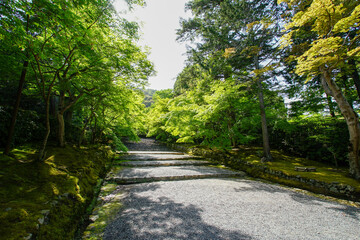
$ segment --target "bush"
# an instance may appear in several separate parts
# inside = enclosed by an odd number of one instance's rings
[[[289,122],[271,126],[270,141],[273,147],[314,160],[324,162],[330,163],[336,166],[344,166],[348,165],[347,158],[349,140],[349,136],[347,126],[345,120],[341,119],[336,119],[328,117],[318,116],[306,117],[299,118],[289,121]]]
[[[38,115],[35,111],[27,110],[22,110],[20,109],[18,113],[13,140],[13,145],[17,146],[29,142],[42,140],[44,133],[45,129]],[[0,146],[3,147],[5,146],[7,140],[9,124],[11,119],[11,113],[12,109],[7,107],[0,106],[0,119],[3,119],[0,123]]]

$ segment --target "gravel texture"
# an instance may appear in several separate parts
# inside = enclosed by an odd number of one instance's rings
[[[107,225],[103,236],[103,240],[168,240],[172,239],[187,240],[230,240],[245,239],[272,240],[276,239],[307,240],[360,240],[360,209],[310,196],[292,189],[243,178],[215,178],[213,179],[201,179],[178,181],[164,181],[127,185],[120,185],[111,193],[107,195],[106,201],[117,203],[122,199],[124,206],[114,219]],[[114,167],[112,177],[130,177],[138,178],[150,176],[175,176],[179,174],[208,174],[231,171],[206,167],[183,166],[175,167],[156,167],[126,168],[121,172],[117,172]],[[142,139],[141,143],[132,143],[128,146],[131,151],[169,151],[169,149],[150,139]],[[162,156],[156,156],[153,160],[160,158]],[[140,160],[134,156],[134,160]]]
[[[360,239],[360,209],[313,197],[281,187],[256,181],[241,179],[207,179],[205,180],[191,180],[171,182],[144,183],[119,187],[126,196],[123,210],[118,214],[118,218],[109,224],[106,229],[104,235],[104,240],[130,239],[134,240],[147,239],[202,239],[206,240],[215,239],[292,239],[351,240]]]
[[[166,160],[158,161],[154,160],[152,161],[130,161],[122,162],[118,163],[118,165],[125,166],[141,167],[152,166],[173,166],[192,165],[205,165],[210,164],[212,163],[207,161],[201,160]],[[117,164],[116,161],[115,164]]]
[[[168,160],[187,159],[196,159],[200,157],[197,157],[188,155],[170,154],[135,154],[133,155],[124,155],[119,157],[119,159],[130,160]]]
[[[171,151],[168,147],[163,144],[158,142],[154,139],[148,138],[142,138],[141,137],[140,142],[124,142],[129,151]]]
[[[204,166],[168,166],[166,167],[152,167],[122,168],[118,168],[114,167],[108,175],[107,180],[116,182],[121,183],[131,183],[149,181],[169,180],[192,179],[198,178],[223,177],[231,177],[238,176],[244,177],[246,173],[212,167]]]
[[[185,154],[181,152],[171,151],[129,151],[126,153],[131,154],[172,154],[183,155]]]

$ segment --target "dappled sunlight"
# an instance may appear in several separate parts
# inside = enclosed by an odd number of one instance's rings
[[[29,232],[36,233],[41,230],[43,233],[48,232],[59,232],[59,227],[54,227],[56,223],[65,231],[60,234],[65,237],[71,232],[64,232],[70,227],[66,224],[76,224],[68,221],[68,219],[80,205],[85,203],[88,197],[93,194],[93,189],[92,185],[96,182],[103,165],[101,163],[107,160],[105,155],[96,155],[97,149],[94,149],[86,153],[68,146],[64,152],[64,148],[48,148],[48,158],[43,162],[38,163],[34,160],[37,154],[35,149],[30,149],[16,150],[14,153],[16,159],[7,157],[8,161],[0,161],[0,196],[0,222],[2,223],[0,227],[0,233],[7,239],[22,239]],[[41,212],[50,209],[55,209],[52,215],[52,223],[42,227],[39,231],[39,219],[45,218]],[[86,178],[79,178],[83,172],[86,172]],[[19,156],[26,159],[23,161],[18,161]],[[11,237],[7,235],[11,233]]]

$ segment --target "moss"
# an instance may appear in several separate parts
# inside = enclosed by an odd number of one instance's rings
[[[35,161],[37,154],[35,149],[28,146],[22,148],[14,149],[11,153],[12,157],[4,156],[0,156],[0,223],[0,235],[6,239],[21,239],[31,234],[39,239],[71,239],[76,228],[80,218],[93,196],[93,188],[102,173],[103,174],[106,162],[112,157],[110,150],[103,147],[99,149],[91,147],[87,148],[77,148],[73,146],[68,146],[64,148],[50,147],[47,150],[47,158],[44,162],[40,162]]]
[[[117,214],[123,206],[120,200],[123,196],[123,192],[119,188],[117,184],[110,183],[106,183],[101,189],[101,193],[98,199],[98,203],[93,212],[93,214],[90,218],[92,222],[88,226],[83,235],[83,239],[93,240],[97,240],[102,239],[105,228],[117,215]]]
[[[335,196],[345,198],[349,198],[349,196],[339,193],[329,192],[329,190],[296,180],[298,178],[310,180],[314,180],[331,184],[335,183],[344,186],[348,185],[354,188],[356,190],[350,198],[357,199],[360,195],[360,186],[359,182],[348,175],[348,169],[344,168],[337,168],[319,162],[293,156],[290,156],[279,151],[271,151],[275,161],[262,163],[261,161],[262,151],[262,147],[245,146],[241,146],[235,150],[226,151],[215,150],[202,147],[193,147],[190,149],[185,149],[185,151],[208,157],[215,159],[217,163],[223,164],[237,170],[245,171],[250,176],[264,179],[290,186],[309,190],[314,192],[334,195]],[[295,167],[316,167],[316,172],[300,172],[295,170]],[[271,174],[266,172],[273,172],[282,173],[285,177],[279,177],[278,174]],[[184,145],[169,145],[176,149],[182,148]]]
[[[338,183],[352,186],[357,190],[355,191],[360,191],[360,185],[358,181],[348,176],[347,168],[338,168],[314,161],[302,158],[292,156],[288,156],[278,151],[271,151],[274,158],[274,162],[268,162],[262,163],[257,159],[252,156],[252,160],[247,161],[253,164],[265,166],[272,170],[276,171],[280,171],[289,176],[299,176],[303,178],[316,180],[328,183],[338,182]],[[312,167],[316,168],[316,172],[300,172],[295,170],[295,167]]]

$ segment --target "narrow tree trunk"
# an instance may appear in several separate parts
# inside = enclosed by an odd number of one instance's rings
[[[265,108],[263,93],[263,89],[261,80],[261,76],[257,79],[258,93],[259,97],[259,101],[261,117],[262,134],[263,142],[263,149],[265,161],[271,161],[274,159],[273,158],[270,151],[269,136],[268,132],[266,115]],[[254,57],[254,61],[256,69],[260,69],[258,57]]]
[[[4,154],[9,155],[12,143],[15,130],[15,126],[18,112],[20,104],[23,87],[25,82],[28,64],[29,64],[28,59],[28,52],[26,52],[26,60],[24,61],[22,70],[20,78],[18,87],[16,100],[13,108],[11,121],[10,124],[8,132],[8,136],[3,155]],[[29,27],[29,15],[27,15],[26,30],[27,34],[28,33]]]
[[[95,142],[96,137],[97,125],[97,119],[95,116],[94,121],[94,125],[92,129],[92,136],[91,143],[94,144]]]
[[[81,146],[84,136],[86,128],[92,119],[94,114],[94,111],[91,111],[91,113],[89,117],[86,121],[81,131],[79,138],[78,146]]]
[[[339,108],[347,123],[349,133],[350,137],[349,156],[349,163],[350,167],[349,171],[352,176],[357,179],[360,179],[359,156],[360,133],[360,129],[359,118],[358,116],[342,93],[342,91],[331,77],[330,73],[324,69],[322,71],[323,77],[332,93],[339,107]]]
[[[58,142],[60,147],[64,147],[65,145],[65,125],[64,116],[62,112],[63,111],[59,111],[57,115],[58,125]]]
[[[267,121],[266,117],[265,106],[264,102],[262,85],[260,80],[257,80],[258,88],[259,99],[261,118],[262,133],[263,141],[263,148],[264,156],[266,159],[266,161],[271,161],[274,159],[273,158],[270,151],[269,137],[267,125]]]
[[[29,62],[24,60],[23,67],[20,78],[18,87],[16,100],[13,108],[11,121],[10,124],[8,132],[8,136],[4,152],[5,155],[9,155],[12,143],[15,130],[15,126],[18,112],[20,104],[22,92],[25,81],[27,70],[28,64]]]
[[[330,97],[327,93],[326,96],[326,97],[329,109],[330,114],[332,118],[336,118],[336,117],[333,105],[332,106],[331,95]]]
[[[332,104],[331,97],[333,94],[325,80],[323,74],[321,77],[321,85],[322,85],[325,92],[328,105],[330,113],[330,114],[334,119],[336,116],[334,110],[334,108]]]
[[[58,139],[58,143],[60,147],[64,147],[65,145],[65,129],[64,114],[65,96],[65,95],[64,91],[60,91],[60,94],[59,103],[57,115],[58,125],[58,133],[57,135]]]
[[[39,152],[39,161],[43,161],[46,156],[45,150],[47,145],[49,134],[50,136],[50,118],[49,120],[50,113],[50,109],[49,111],[50,105],[50,100],[49,96],[46,100],[46,120],[45,124],[46,126],[46,130],[42,146]]]

